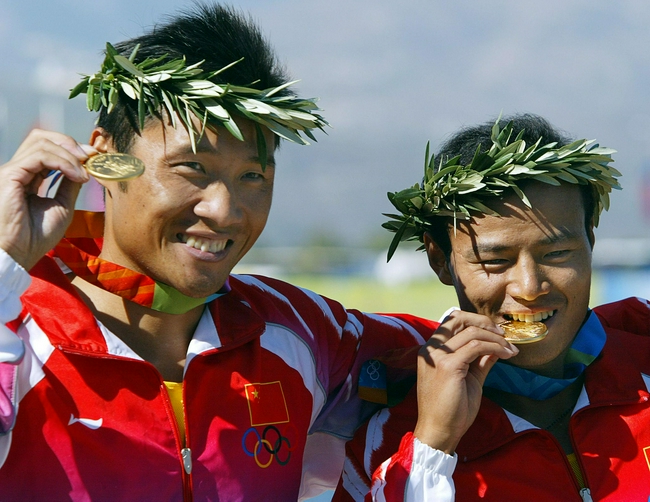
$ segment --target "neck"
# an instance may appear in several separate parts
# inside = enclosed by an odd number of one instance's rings
[[[540,375],[552,378],[560,379],[565,378],[565,363],[566,357],[571,345],[569,344],[564,349],[559,356],[545,363],[538,365],[529,365],[531,366],[517,364],[516,356],[507,364],[512,364],[526,370],[528,370]],[[523,346],[523,351],[530,347]]]
[[[484,395],[506,410],[526,420],[536,426],[553,434],[567,454],[573,452],[568,429],[571,413],[581,392],[584,380],[583,375],[565,389],[549,399],[543,400],[537,400],[495,389],[484,387]]]
[[[170,314],[150,309],[123,299],[91,284],[75,276],[71,281],[82,298],[98,320],[142,358],[156,367],[164,380],[181,382],[184,364],[189,343],[205,307],[201,305],[183,314]]]

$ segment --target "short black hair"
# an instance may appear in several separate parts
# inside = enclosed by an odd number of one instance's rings
[[[290,81],[286,69],[280,64],[274,51],[250,16],[230,6],[217,4],[204,4],[196,3],[194,7],[170,18],[164,23],[155,26],[146,34],[113,45],[121,55],[128,57],[136,46],[140,45],[135,61],[140,62],[149,57],[154,58],[166,55],[172,59],[185,58],[188,66],[203,61],[201,67],[206,71],[215,71],[242,58],[242,61],[220,74],[214,79],[218,82],[257,88],[261,90],[282,85]],[[120,99],[110,114],[102,106],[97,123],[111,138],[116,150],[126,153],[132,145],[135,134],[140,134],[136,101],[120,94]],[[275,95],[281,96],[294,94],[285,88]]]
[[[487,152],[492,145],[491,135],[495,120],[478,125],[464,128],[456,133],[441,146],[439,153],[435,156],[437,165],[439,161],[443,162],[460,155],[460,164],[465,165],[470,164],[476,152],[480,145],[481,152]],[[572,143],[572,138],[552,125],[544,118],[538,115],[527,113],[501,118],[500,123],[506,124],[512,122],[513,126],[512,134],[514,138],[523,130],[522,138],[527,145],[531,145],[541,138],[540,146],[551,143],[557,143],[556,148]],[[448,260],[451,253],[451,244],[449,234],[449,228],[453,223],[450,217],[434,217],[429,220],[430,228],[429,235],[443,252]],[[596,197],[592,185],[578,185],[582,196],[585,215],[585,229],[590,237],[593,224],[593,219]],[[523,181],[520,188],[528,182]]]

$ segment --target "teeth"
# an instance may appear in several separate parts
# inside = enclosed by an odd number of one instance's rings
[[[552,311],[546,311],[544,312],[540,312],[533,314],[521,314],[513,313],[508,316],[512,318],[512,320],[528,322],[538,322],[553,316],[554,312]]]
[[[204,239],[192,236],[188,238],[182,235],[180,240],[184,242],[189,246],[200,250],[204,252],[216,253],[224,250],[227,244],[227,240],[222,240],[216,241],[214,240]]]

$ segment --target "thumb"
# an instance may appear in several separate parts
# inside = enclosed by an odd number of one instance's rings
[[[493,354],[488,354],[490,355],[485,355],[477,359],[473,364],[474,367],[472,372],[477,379],[481,386],[483,385],[487,376],[489,372],[499,359],[499,357]]]
[[[73,181],[64,176],[54,198],[60,205],[71,213],[74,209],[75,203],[82,185],[81,183]]]

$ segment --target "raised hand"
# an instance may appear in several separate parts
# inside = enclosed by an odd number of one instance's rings
[[[4,249],[18,263],[28,270],[62,238],[73,214],[75,201],[82,183],[88,181],[89,176],[80,163],[96,152],[93,147],[79,145],[73,138],[59,133],[40,130],[33,130],[24,141],[9,162],[0,167],[0,248]],[[51,170],[60,171],[63,175],[61,184],[54,198],[42,198],[37,195],[38,189],[44,179]]]
[[[456,310],[449,315],[419,352],[417,389],[418,393],[418,420],[414,434],[421,442],[450,454],[454,451],[461,438],[476,418],[481,400],[483,383],[489,371],[498,359],[507,359],[517,354],[518,349],[504,339],[502,329],[486,316]]]

